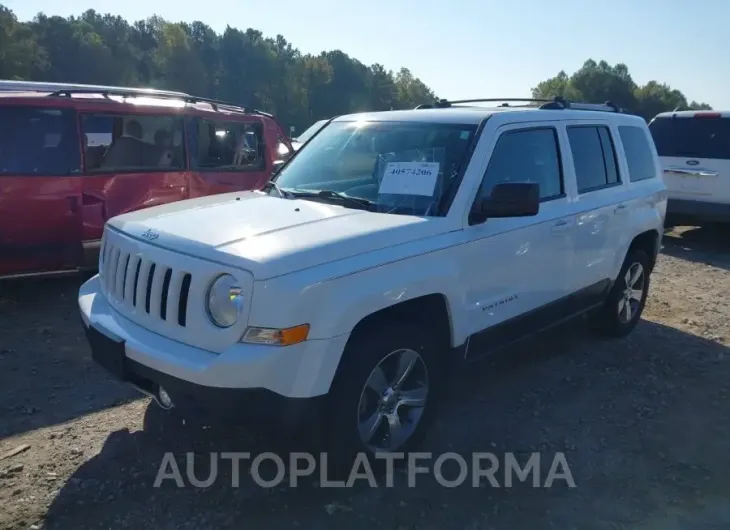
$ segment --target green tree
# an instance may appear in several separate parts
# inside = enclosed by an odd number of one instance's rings
[[[413,108],[420,104],[433,102],[436,98],[433,92],[419,79],[414,77],[408,68],[401,68],[395,78],[395,84],[398,106],[400,108]]]
[[[0,78],[166,88],[229,101],[274,113],[285,126],[294,125],[299,132],[317,120],[351,112],[410,108],[436,100],[434,92],[407,68],[392,71],[377,63],[368,66],[340,50],[324,51],[318,54],[303,54],[281,34],[270,39],[251,27],[245,30],[228,27],[220,34],[202,22],[172,22],[156,16],[130,23],[121,17],[89,9],[79,16],[62,17],[39,14],[31,21],[21,23],[9,8],[0,5]],[[688,100],[681,92],[655,80],[638,87],[625,65],[589,59],[573,74],[560,71],[555,77],[543,81],[531,90],[535,98],[562,96],[571,100],[594,102],[610,101],[648,119],[659,112],[676,108],[710,109],[709,105]]]
[[[0,4],[0,78],[11,79],[30,79],[38,72],[46,68],[46,52],[37,44],[35,34],[29,26],[19,22],[13,12]]]
[[[649,120],[660,112],[672,110],[676,108],[711,109],[706,103],[693,102],[689,105],[685,96],[679,91],[656,81],[650,81],[642,86],[637,86],[630,75],[626,65],[620,63],[612,66],[605,61],[597,62],[589,58],[581,68],[569,76],[565,71],[559,72],[555,77],[545,80],[532,89],[532,97],[549,99],[558,95],[570,100],[597,103],[610,101],[629,112],[637,114]]]
[[[154,52],[153,59],[155,66],[166,86],[173,87],[181,91],[197,94],[208,92],[209,87],[207,73],[200,54],[194,48],[185,25],[178,23],[164,23],[160,31],[157,47]]]

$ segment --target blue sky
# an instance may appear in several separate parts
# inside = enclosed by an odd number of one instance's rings
[[[476,97],[527,97],[534,85],[563,69],[572,74],[588,58],[625,63],[637,84],[656,79],[682,91],[689,100],[705,101],[716,108],[730,109],[730,67],[727,23],[730,18],[730,0],[701,0],[693,4],[688,0],[497,0],[375,0],[354,2],[345,0],[219,0],[209,3],[186,0],[128,0],[120,1],[56,0],[0,0],[25,21],[39,12],[62,15],[79,14],[90,7],[134,20],[156,14],[172,21],[201,20],[220,32],[229,24],[242,29],[253,27],[272,37],[279,33],[306,54],[338,48],[367,64],[380,63],[393,70],[406,66],[441,96],[452,99]]]

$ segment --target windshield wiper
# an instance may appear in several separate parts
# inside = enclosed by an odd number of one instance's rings
[[[342,193],[330,190],[310,191],[303,191],[294,190],[289,191],[290,197],[301,198],[314,198],[335,199],[342,202],[344,206],[369,210],[370,211],[374,211],[376,204],[372,201],[365,199],[349,196]]]

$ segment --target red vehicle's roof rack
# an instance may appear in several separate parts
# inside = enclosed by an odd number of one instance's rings
[[[111,96],[124,97],[151,97],[163,99],[171,99],[182,100],[189,104],[204,103],[210,105],[213,110],[217,112],[221,110],[251,114],[259,114],[274,119],[273,115],[265,112],[232,103],[214,99],[195,96],[181,92],[154,89],[80,84],[35,82],[8,80],[0,80],[0,90],[5,91],[32,92],[48,92],[47,97],[71,97],[75,94],[98,94],[107,99]]]

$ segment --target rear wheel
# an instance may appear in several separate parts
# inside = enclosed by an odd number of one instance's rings
[[[618,276],[603,306],[592,317],[592,326],[595,331],[601,334],[614,337],[620,337],[628,335],[637,324],[643,311],[648,293],[651,267],[649,257],[642,249],[631,249],[628,253]]]

